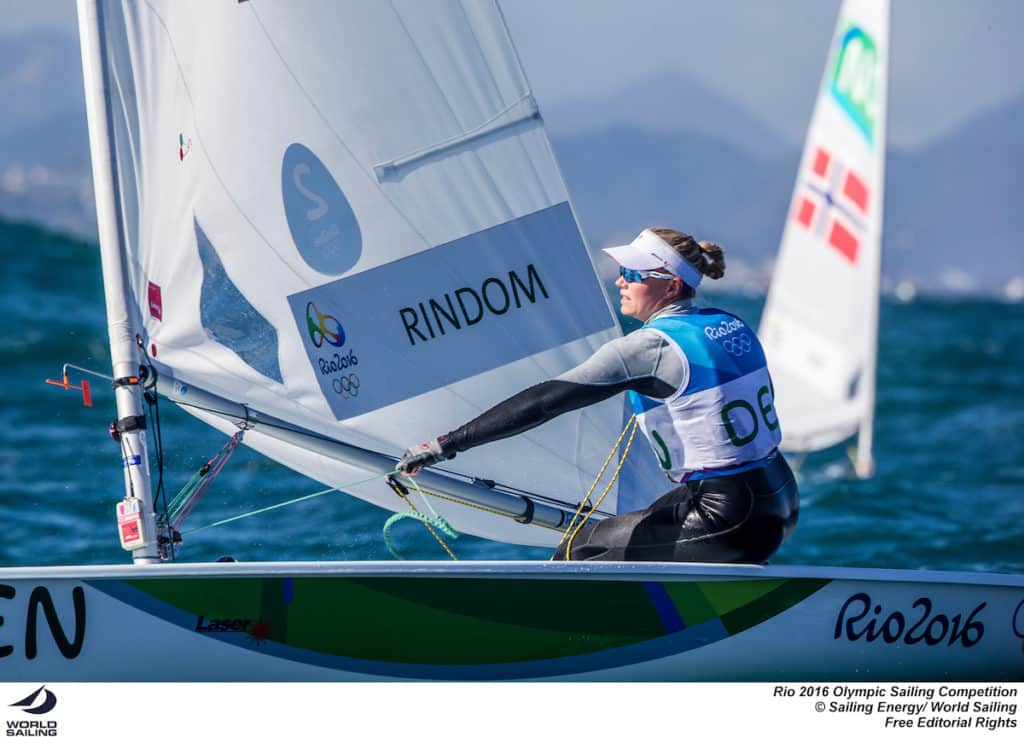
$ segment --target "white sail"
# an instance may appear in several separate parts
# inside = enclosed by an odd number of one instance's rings
[[[760,330],[773,378],[776,404],[783,430],[783,449],[798,452],[815,451],[838,443],[858,432],[858,473],[870,473],[872,420],[874,408],[884,173],[889,37],[889,3],[878,0],[845,0],[841,7],[824,77],[813,113]]]
[[[303,2],[128,0],[100,3],[101,34],[111,89],[111,117],[129,285],[146,351],[184,402],[190,386],[329,438],[387,455],[456,427],[498,401],[577,364],[620,331],[583,242],[537,108],[497,5],[490,1]],[[623,403],[618,398],[553,421],[529,433],[461,455],[442,468],[571,504],[580,502],[622,428]],[[251,436],[260,451],[324,483],[341,486],[368,478],[368,468],[325,456],[279,439]],[[551,545],[559,534],[443,501],[434,506],[462,531],[515,542]],[[393,510],[406,506],[382,481],[351,488],[353,494]],[[620,500],[614,487],[602,508],[614,513]],[[233,427],[200,410],[200,416],[227,431]],[[639,466],[626,471],[631,482],[641,481]]]

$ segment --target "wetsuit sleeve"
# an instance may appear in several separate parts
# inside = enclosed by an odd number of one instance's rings
[[[682,380],[684,369],[678,356],[659,333],[642,329],[604,345],[588,360],[556,378],[533,386],[500,403],[441,439],[442,448],[446,451],[460,452],[483,444],[515,435],[533,428],[566,412],[588,406],[630,389],[652,397],[666,398],[677,390]]]

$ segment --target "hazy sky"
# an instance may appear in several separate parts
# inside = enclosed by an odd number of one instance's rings
[[[755,111],[794,142],[802,140],[822,73],[840,2],[831,0],[502,0],[502,6],[539,100],[581,96],[615,88],[656,71],[673,70],[693,76],[744,107]],[[901,146],[922,143],[982,110],[1024,93],[1024,57],[1020,36],[1024,14],[1023,0],[893,0],[890,93],[890,143]]]
[[[660,72],[672,71],[692,76],[760,116],[794,143],[803,139],[840,2],[836,0],[500,0],[537,97],[544,105],[604,93]],[[1024,54],[1019,37],[1024,19],[1024,0],[893,0],[889,143],[902,147],[926,142],[985,109],[1024,93]],[[0,36],[36,27],[57,28],[77,34],[73,0],[0,0]]]

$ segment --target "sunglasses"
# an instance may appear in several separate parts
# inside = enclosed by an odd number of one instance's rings
[[[628,283],[640,283],[647,278],[651,278],[671,280],[677,278],[673,275],[655,271],[639,270],[629,269],[620,265],[619,270],[620,276]]]

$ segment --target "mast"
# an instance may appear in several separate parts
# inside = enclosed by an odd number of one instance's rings
[[[116,426],[120,436],[126,493],[125,500],[118,505],[118,520],[123,548],[131,551],[136,564],[160,562],[151,486],[142,396],[137,374],[140,363],[135,338],[137,331],[128,304],[128,278],[124,258],[124,231],[113,145],[113,131],[110,114],[109,70],[103,40],[102,10],[99,0],[78,0],[77,5],[92,167],[96,200],[98,229],[117,413]]]
[[[888,119],[888,86],[891,46],[891,3],[886,0],[883,13],[885,37],[885,56],[880,77],[882,86],[880,93],[882,109],[878,130],[877,145],[881,154],[879,158],[880,173],[879,180],[883,184],[882,196],[878,198],[878,242],[874,251],[875,262],[868,271],[870,299],[866,301],[866,315],[868,330],[864,369],[863,410],[858,436],[855,460],[855,472],[859,478],[870,478],[874,472],[873,449],[873,424],[876,400],[878,337],[879,325],[882,241],[884,232],[884,191]]]

